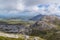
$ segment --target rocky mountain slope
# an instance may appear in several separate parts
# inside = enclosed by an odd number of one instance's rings
[[[57,27],[54,22],[54,21],[57,22],[54,20],[59,19],[57,17],[53,16],[44,16],[44,17],[35,23],[36,24],[31,25],[31,26],[34,30],[35,28],[41,30],[49,30]]]
[[[32,31],[31,35],[36,36],[41,36],[39,37],[45,38],[49,40],[48,37],[49,39],[52,35],[57,34],[55,33],[60,31],[60,19],[59,18],[55,16],[47,15],[48,16],[44,16],[42,19],[38,20],[35,24],[30,25],[30,27],[32,30]],[[59,37],[55,36],[58,37],[55,39],[57,40],[57,38],[60,38],[60,35]],[[54,40],[54,39],[55,38],[51,39]],[[57,35],[59,35],[58,33]],[[60,40],[60,39],[59,39],[59,40]]]
[[[0,22],[0,31],[9,32],[9,33],[13,33],[26,34],[32,36],[38,36],[44,39],[50,40],[51,39],[52,40],[56,40],[53,38],[57,38],[55,39],[58,40],[59,37],[59,40],[60,40],[60,20],[57,16],[47,15],[45,16],[44,16],[40,19],[37,20],[32,24],[33,23],[29,24],[27,25],[29,26],[24,26],[28,24],[22,25],[24,24],[23,23],[21,24],[17,23],[19,24],[9,24],[2,22]],[[13,22],[13,21],[12,20],[12,22]],[[57,34],[57,35],[56,36],[56,34]]]

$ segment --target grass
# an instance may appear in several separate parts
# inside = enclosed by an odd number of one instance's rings
[[[14,19],[7,20],[3,19],[5,20],[0,19],[0,24],[20,24],[21,25],[28,26],[35,23],[35,21],[26,21],[18,19],[14,20]]]
[[[25,40],[25,38],[14,38],[4,37],[0,36],[0,40]],[[35,38],[31,36],[30,37],[28,40],[33,40]],[[43,40],[45,39],[39,38],[37,36],[38,40]]]
[[[4,37],[0,36],[0,40],[25,40],[22,38],[12,38]]]

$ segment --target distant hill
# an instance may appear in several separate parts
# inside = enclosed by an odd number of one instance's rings
[[[34,18],[28,19],[30,20],[37,21],[43,18],[45,15],[39,14],[39,15],[32,17]]]
[[[1,14],[0,19],[16,19],[27,20],[33,17],[34,16],[29,16],[23,15],[22,17],[22,15],[10,16],[2,16]]]

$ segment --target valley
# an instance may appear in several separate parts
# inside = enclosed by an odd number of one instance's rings
[[[60,19],[57,16],[46,15],[41,17],[41,16],[38,16],[38,19],[36,20],[34,18],[37,17],[36,15],[31,21],[30,19],[28,21],[20,20],[20,19],[9,19],[9,20],[2,20],[2,19],[0,19],[0,36],[3,36],[3,39],[5,37],[6,40],[6,37],[8,37],[8,39],[7,40],[11,39],[11,40],[13,40],[13,39],[10,38],[14,38],[14,40],[18,40],[18,38],[19,38],[19,40],[21,39],[21,40],[25,40],[25,38],[24,37],[26,37],[26,35],[29,36],[29,40],[34,40],[35,37],[38,37],[38,38],[35,38],[39,40],[60,40]],[[5,37],[5,36],[7,36]],[[17,38],[17,37],[19,37]],[[34,20],[33,19],[34,19]],[[25,35],[25,36],[24,36]],[[51,36],[52,36],[52,37]],[[17,39],[16,39],[17,38]],[[21,38],[22,38],[22,39]]]

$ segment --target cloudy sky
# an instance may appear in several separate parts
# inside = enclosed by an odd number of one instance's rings
[[[60,14],[60,0],[0,0],[0,15],[1,15],[5,14],[3,15],[10,14],[19,14],[24,13],[24,15],[26,11],[28,14]]]

